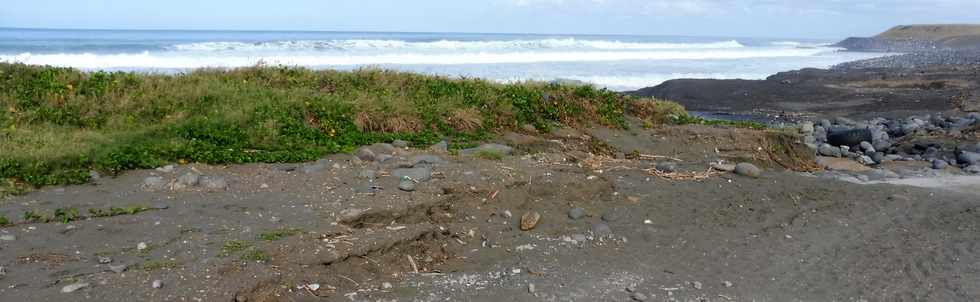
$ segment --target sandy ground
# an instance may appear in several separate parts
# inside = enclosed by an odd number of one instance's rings
[[[783,169],[764,155],[757,131],[690,126],[644,130],[561,130],[543,138],[513,134],[503,140],[520,151],[501,160],[476,159],[415,149],[393,151],[395,158],[384,163],[361,162],[346,154],[325,157],[320,168],[303,171],[314,163],[228,166],[179,165],[172,171],[133,171],[88,185],[46,189],[0,202],[0,212],[18,224],[0,229],[0,301],[687,301],[977,301],[980,297],[980,201],[975,194],[891,184],[861,185],[807,176]],[[21,223],[24,211],[51,213],[57,208],[100,209],[139,205],[152,209],[132,215],[82,219],[69,222]],[[607,145],[621,153],[676,157],[679,171],[708,177],[700,181],[662,178],[647,171],[656,163],[647,157],[627,156],[628,160],[592,156],[587,152]],[[227,189],[210,190],[199,187],[153,190],[142,188],[144,178],[156,175],[170,181],[192,171],[227,179]],[[725,173],[704,174],[710,161],[750,161],[766,169],[758,179]],[[414,192],[400,191],[393,170],[408,166],[432,168],[433,180],[420,182]],[[521,231],[521,217],[527,213],[541,214],[539,222],[530,231]],[[365,178],[364,170],[378,170],[377,180]],[[420,161],[418,155],[435,155],[441,159]],[[583,216],[573,220],[572,208],[581,208]],[[66,287],[85,284],[65,294]]]

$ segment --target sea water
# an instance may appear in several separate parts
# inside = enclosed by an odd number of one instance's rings
[[[582,81],[615,90],[631,90],[654,85],[676,78],[761,79],[778,72],[809,67],[824,68],[843,62],[880,56],[881,54],[846,52],[830,46],[833,41],[801,38],[792,39],[712,37],[594,35],[341,32],[116,30],[0,29],[0,61],[71,67],[87,70],[130,71],[176,73],[206,67],[231,68],[260,64],[297,66],[346,70],[369,67],[460,77],[482,78],[500,82],[569,80]]]

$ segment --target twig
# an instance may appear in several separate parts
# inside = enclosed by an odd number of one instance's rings
[[[412,267],[414,273],[419,273],[418,267],[416,263],[411,255],[406,255],[406,256],[410,263]]]
[[[350,278],[343,275],[338,274],[338,276],[351,282],[354,283],[355,286],[359,287],[359,283]]]
[[[668,159],[679,162],[685,162],[679,158],[667,156],[654,155],[640,154],[639,156],[640,158],[649,159]]]

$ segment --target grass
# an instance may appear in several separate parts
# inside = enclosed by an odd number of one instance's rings
[[[498,133],[530,124],[543,131],[555,125],[577,126],[596,125],[625,127],[624,113],[630,103],[641,100],[590,86],[578,86],[533,82],[500,84],[477,79],[457,79],[373,69],[350,71],[315,71],[303,68],[260,66],[228,70],[206,69],[175,75],[129,73],[83,72],[73,69],[0,63],[0,195],[19,194],[38,186],[86,183],[92,169],[108,176],[131,169],[152,168],[174,162],[194,162],[214,164],[309,161],[330,153],[348,152],[357,146],[400,139],[415,145],[426,145],[448,137],[455,145],[483,139]],[[674,111],[670,102],[659,101],[642,107],[650,112]]]
[[[229,240],[224,242],[220,254],[223,258],[230,255],[247,249],[253,246],[252,244],[246,241],[242,240]]]
[[[504,153],[499,150],[491,149],[480,149],[472,153],[473,156],[479,158],[489,160],[493,160],[497,161],[501,160],[505,157]]]
[[[2,227],[10,225],[11,223],[5,215],[0,215],[0,227]]]
[[[268,254],[261,250],[255,247],[251,247],[247,249],[242,254],[239,259],[243,261],[262,262],[267,262],[272,258]]]
[[[282,229],[274,230],[262,233],[258,235],[258,240],[271,241],[276,241],[302,233],[302,230],[297,228],[288,228]]]

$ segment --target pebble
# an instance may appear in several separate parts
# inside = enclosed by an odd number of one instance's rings
[[[389,282],[383,282],[382,285],[382,289],[389,289],[393,288],[393,285]]]
[[[199,183],[200,179],[200,175],[191,171],[180,176],[177,180],[177,184],[190,187],[191,186],[197,186]]]
[[[411,164],[410,168],[416,165],[423,164],[429,164],[431,165],[443,163],[443,159],[438,156],[432,155],[419,155],[413,157],[409,160]]]
[[[949,163],[943,160],[937,159],[936,159],[932,161],[932,169],[940,170],[944,169],[949,166]]]
[[[601,219],[606,222],[614,222],[620,220],[628,214],[628,210],[624,208],[614,208],[606,211],[601,215]]]
[[[112,258],[104,256],[98,256],[97,259],[98,263],[103,264],[108,264],[112,262],[113,260]]]
[[[430,180],[432,175],[432,169],[427,167],[421,167],[419,168],[406,168],[396,169],[391,171],[391,175],[400,179],[404,177],[408,177],[416,181],[420,182],[424,182]]]
[[[71,293],[76,291],[80,289],[88,287],[91,284],[84,282],[79,282],[77,283],[76,283],[64,286],[61,290],[62,293]]]
[[[417,185],[415,181],[406,177],[402,177],[399,182],[399,184],[398,188],[403,191],[410,192],[415,191]]]
[[[733,287],[735,285],[732,282],[728,281],[723,281],[722,284],[724,287],[729,288]]]
[[[703,289],[703,285],[702,283],[698,281],[695,281],[691,283],[692,287],[699,290]]]
[[[305,174],[311,174],[320,172],[327,169],[329,166],[329,160],[322,159],[312,163],[304,164],[301,170]]]
[[[491,152],[496,154],[507,155],[513,155],[513,148],[505,145],[499,144],[484,144],[474,148],[460,150],[459,154],[464,156],[483,151],[486,152]]]
[[[842,157],[842,153],[840,149],[841,148],[831,146],[830,144],[822,144],[818,149],[818,153],[821,155],[831,157]]]
[[[962,163],[968,165],[974,165],[980,163],[980,153],[966,151],[962,151],[957,158],[957,162]]]
[[[761,176],[761,169],[754,165],[750,163],[740,163],[736,165],[734,172],[739,175],[757,178]]]
[[[137,244],[137,250],[142,251],[142,250],[146,250],[148,247],[148,246],[145,242],[141,242]]]
[[[160,210],[165,210],[169,208],[169,205],[165,204],[167,203],[157,202],[153,202],[149,207],[149,209]]]
[[[600,222],[592,225],[591,229],[594,235],[599,237],[603,237],[608,236],[613,234],[613,233],[610,227],[605,223]]]
[[[128,268],[129,267],[125,264],[120,264],[118,265],[109,265],[109,269],[115,273],[121,273],[125,272]]]
[[[171,173],[175,170],[175,166],[172,164],[156,168],[157,171],[165,173]]]
[[[716,170],[726,172],[734,172],[737,165],[733,164],[716,163],[712,163],[711,162],[710,167]]]
[[[154,280],[152,283],[152,288],[157,289],[162,288],[163,286],[163,282],[160,280]]]
[[[578,207],[577,207],[570,209],[568,212],[568,216],[570,219],[577,220],[583,218],[586,214],[586,212],[584,208]]]
[[[861,155],[863,156],[858,157],[858,163],[869,166],[872,165],[876,164],[876,163],[871,157],[866,155]]]
[[[532,294],[534,294],[536,291],[535,285],[533,283],[529,283],[528,286],[528,292]]]
[[[535,228],[538,224],[541,218],[540,213],[536,212],[528,212],[523,214],[521,218],[520,225],[520,229],[523,231],[529,231]]]
[[[572,236],[571,234],[571,239],[575,240],[577,242],[584,242],[588,240],[587,236],[583,234],[573,234]]]
[[[505,218],[512,218],[513,216],[512,212],[508,210],[504,210],[502,214]]]
[[[640,293],[636,292],[638,293],[633,293],[631,296],[633,300],[638,301],[645,301],[649,298],[644,294]]]
[[[362,148],[358,148],[355,152],[355,156],[362,161],[371,162],[375,161],[376,155],[375,157],[375,153],[368,148],[366,147],[360,147]]]
[[[150,190],[161,190],[165,188],[167,184],[164,178],[159,176],[151,176],[145,178],[143,182],[143,188]]]
[[[973,164],[975,165],[967,166],[969,167],[963,169],[964,172],[975,174],[980,174],[980,164]]]
[[[11,235],[7,234],[8,235],[0,235],[0,241],[14,241],[16,240],[16,236],[15,235]]]
[[[661,161],[663,162],[658,162],[655,167],[657,170],[662,172],[669,173],[673,173],[677,171],[677,165],[675,162],[671,161]]]

